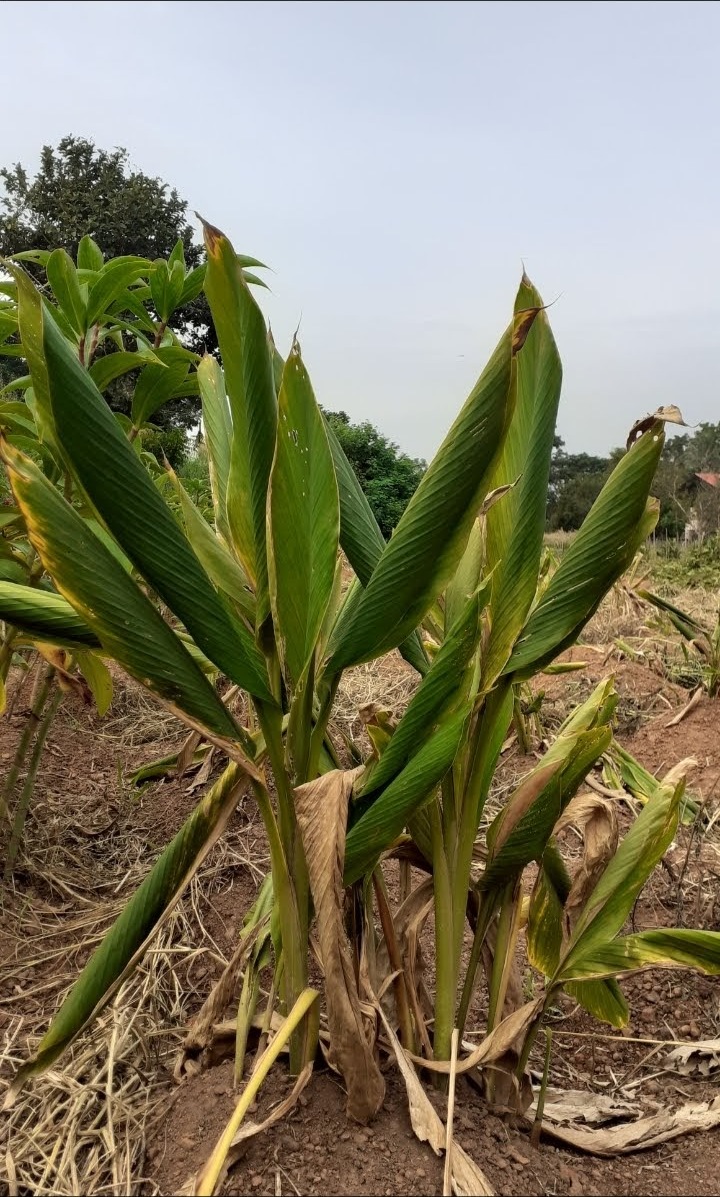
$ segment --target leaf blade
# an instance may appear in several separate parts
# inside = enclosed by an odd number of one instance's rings
[[[313,655],[333,589],[340,525],[338,492],[332,457],[325,429],[297,343],[287,358],[280,391],[277,445],[271,474],[268,501],[268,521],[271,550],[270,559],[270,593],[277,640],[281,657],[291,683],[297,685]]]

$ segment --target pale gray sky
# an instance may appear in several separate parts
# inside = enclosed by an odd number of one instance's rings
[[[689,422],[720,419],[720,210],[719,99],[720,6],[714,2],[453,2],[73,3],[16,3],[2,6],[4,120],[0,161],[35,165],[41,145],[71,134],[90,136],[103,147],[126,146],[138,168],[163,177],[244,251],[274,266],[273,295],[265,305],[279,343],[285,346],[301,319],[300,339],[320,403],[371,420],[412,454],[431,456],[508,320],[522,261],[547,300],[558,299],[550,314],[566,369],[559,428],[570,449],[603,452],[622,441],[633,420],[662,403],[678,402]]]

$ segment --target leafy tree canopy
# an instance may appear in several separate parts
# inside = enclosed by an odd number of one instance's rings
[[[32,249],[51,250],[64,247],[74,260],[80,240],[89,233],[102,249],[106,259],[124,255],[136,255],[152,259],[167,258],[178,240],[183,242],[188,269],[199,264],[205,253],[195,241],[186,203],[168,184],[131,167],[127,150],[117,148],[107,152],[88,139],[68,135],[55,146],[43,146],[39,168],[33,177],[21,163],[0,169],[4,193],[0,197],[0,257]],[[174,325],[190,348],[198,352],[215,348],[206,300],[202,294],[175,315]],[[173,402],[157,414],[157,423],[187,427],[197,421],[198,402],[192,398]],[[112,391],[112,407],[125,411],[127,385],[120,383]],[[0,363],[6,382],[20,365],[8,358]]]
[[[427,465],[424,460],[410,458],[368,421],[353,423],[344,411],[324,412],[341,444],[365,493],[384,536],[389,537],[418,485]]]

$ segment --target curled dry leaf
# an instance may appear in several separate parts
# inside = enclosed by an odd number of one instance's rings
[[[195,753],[202,741],[203,737],[199,731],[191,731],[187,736],[182,745],[178,753],[175,774],[176,778],[181,778],[193,762]]]
[[[509,1051],[515,1051],[517,1042],[525,1033],[542,1008],[544,999],[542,997],[524,1005],[502,1020],[486,1038],[469,1055],[458,1061],[455,1071],[458,1075],[477,1067],[490,1065],[502,1060]],[[409,1054],[410,1060],[434,1072],[449,1073],[450,1065],[447,1061],[437,1060],[426,1060]]]
[[[208,782],[214,763],[214,757],[216,750],[211,744],[194,780],[190,783],[186,789],[185,793],[193,793],[196,789],[201,788]]]
[[[506,494],[514,489],[520,480],[519,475],[512,483],[501,485],[490,492],[486,497],[483,502],[479,512],[480,516],[486,515],[489,510]]]
[[[417,1138],[422,1142],[427,1142],[437,1156],[445,1149],[447,1136],[443,1123],[430,1102],[410,1061],[412,1057],[404,1051],[378,1003],[377,1007],[406,1087],[412,1128]],[[493,1197],[493,1189],[482,1171],[458,1143],[452,1143],[451,1180],[453,1191],[459,1197]]]
[[[626,1120],[639,1117],[642,1109],[634,1104],[611,1095],[580,1090],[562,1090],[548,1087],[543,1112],[543,1122],[549,1122],[556,1126],[568,1126],[580,1123],[593,1126],[601,1126],[622,1118]],[[527,1112],[528,1119],[534,1120],[537,1103],[536,1099]]]
[[[347,1114],[363,1124],[377,1113],[384,1098],[385,1084],[364,1031],[363,1018],[350,947],[345,930],[343,916],[344,893],[343,874],[348,805],[353,783],[360,770],[342,771],[336,770],[295,789],[296,813],[306,855],[310,887],[316,914],[318,939],[325,980],[326,1009],[331,1036],[331,1062],[343,1076],[348,1091]]]
[[[213,1041],[214,1029],[234,994],[240,973],[264,924],[260,922],[251,928],[238,944],[232,956],[198,1012],[189,1025],[182,1047],[182,1052],[175,1065],[174,1077],[179,1082],[186,1072],[195,1073],[208,1065],[207,1050]],[[235,1025],[233,1021],[233,1037]]]
[[[675,1111],[662,1110],[656,1114],[610,1127],[590,1129],[556,1125],[551,1122],[546,1105],[543,1120],[543,1129],[555,1138],[585,1152],[600,1156],[611,1156],[628,1154],[653,1147],[661,1143],[684,1134],[710,1129],[720,1124],[720,1096],[708,1102],[687,1103]]]
[[[683,759],[675,764],[662,778],[662,784],[670,787],[674,790],[677,785],[681,780],[685,779],[692,770],[698,767],[698,760],[693,757],[683,758]]]
[[[720,1039],[716,1039],[684,1044],[670,1052],[665,1061],[665,1067],[684,1075],[693,1075],[707,1077],[716,1075],[720,1070]]]
[[[628,450],[642,434],[650,429],[656,422],[671,423],[687,427],[679,408],[675,405],[667,405],[659,408],[651,415],[645,417],[634,424],[629,433],[627,443]]]
[[[584,907],[586,901],[616,850],[619,836],[616,812],[614,806],[603,798],[591,793],[585,793],[576,796],[569,804],[556,825],[555,830],[558,834],[570,826],[576,827],[583,837],[583,855],[573,877],[572,885],[564,909],[570,932],[573,928],[577,916]]]

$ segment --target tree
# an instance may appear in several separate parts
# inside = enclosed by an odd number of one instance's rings
[[[562,438],[555,436],[551,461],[548,497],[547,520],[549,530],[561,529],[569,531],[578,529],[601,490],[608,473],[608,459],[586,454],[566,454]]]
[[[346,412],[341,411],[325,413],[364,491],[383,534],[388,538],[417,487],[426,467],[424,460],[410,458],[382,434],[368,421],[357,424],[351,422]]]
[[[205,253],[195,242],[192,227],[187,220],[187,204],[175,190],[159,179],[132,168],[126,149],[102,150],[89,139],[67,136],[55,146],[43,146],[39,170],[33,178],[20,163],[0,170],[5,195],[0,198],[0,257],[33,249],[50,250],[64,247],[74,260],[81,237],[89,233],[107,256],[136,255],[153,259],[168,256],[179,239],[183,241],[188,268],[199,264]],[[198,352],[217,348],[203,294],[176,314],[175,331],[182,329],[187,346]],[[157,423],[189,426],[197,421],[198,403],[193,399],[177,400],[157,414]],[[128,382],[122,380],[113,390],[110,405],[124,411]],[[5,380],[10,378],[17,359],[0,359]]]

